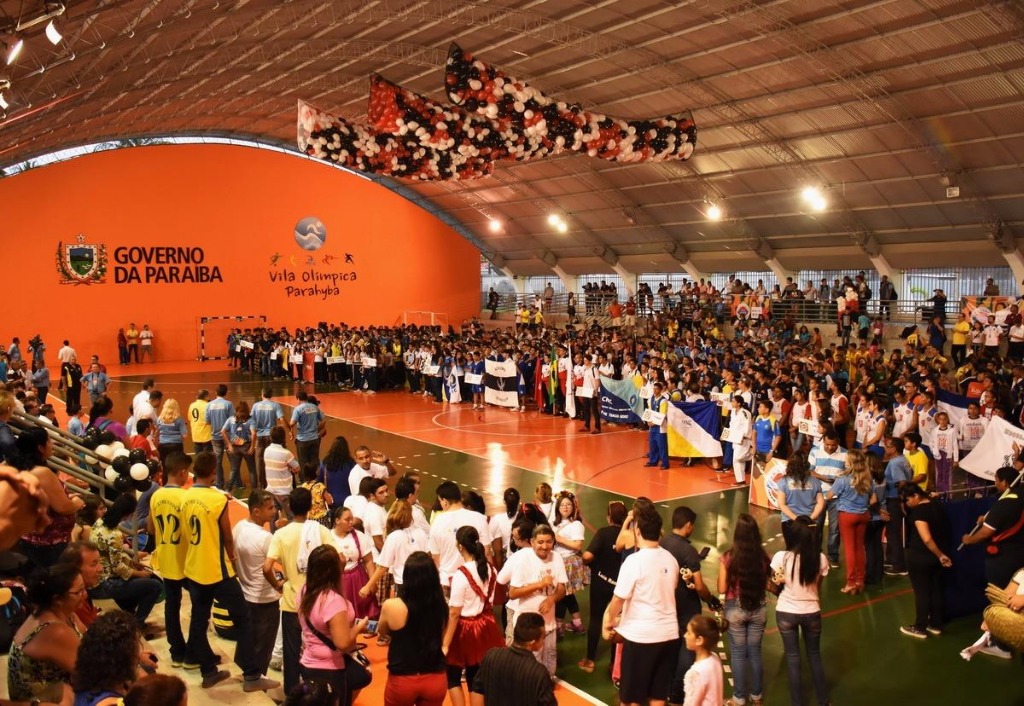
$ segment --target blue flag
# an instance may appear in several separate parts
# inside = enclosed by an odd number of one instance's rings
[[[644,408],[644,403],[639,390],[632,378],[624,380],[615,380],[605,377],[601,377],[601,418],[609,423],[626,424],[640,423]]]

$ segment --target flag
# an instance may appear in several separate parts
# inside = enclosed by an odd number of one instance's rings
[[[461,387],[460,385],[461,379],[457,374],[462,371],[453,362],[446,376],[444,389],[442,390],[444,398],[451,403],[461,403]]]
[[[495,361],[488,359],[485,363],[485,371],[483,381],[485,388],[485,402],[498,406],[516,408],[520,407],[518,398],[517,385],[518,370],[514,361]]]
[[[1005,466],[1012,466],[1015,458],[1012,444],[1016,443],[1019,447],[1024,448],[1024,431],[1010,424],[1000,417],[994,416],[990,419],[987,429],[975,448],[960,461],[960,467],[975,476],[992,481],[998,469]]]
[[[548,390],[549,398],[553,404],[557,398],[558,386],[558,362],[557,351],[555,347],[551,347],[550,351],[549,366],[550,366],[548,384]]]
[[[640,390],[633,377],[623,380],[615,380],[601,376],[600,381],[601,417],[608,422],[622,424],[630,424],[639,422],[644,410],[644,401],[640,396]]]
[[[569,369],[567,374],[566,389],[566,397],[565,412],[571,420],[576,417],[576,410],[574,384],[575,386],[573,359],[571,344],[568,345],[568,353]]]
[[[972,402],[976,403],[980,401],[976,398],[972,398],[960,395],[940,389],[938,392],[938,398],[936,404],[938,408],[949,416],[950,426],[956,427],[960,419],[966,416],[968,404]]]
[[[690,458],[699,457],[713,458],[723,456],[722,444],[719,440],[720,429],[721,409],[715,402],[681,402],[668,404],[667,420],[669,456]]]
[[[544,395],[544,382],[542,378],[543,358],[538,354],[534,364],[533,377],[534,375],[534,395],[538,410],[543,410],[545,406]]]

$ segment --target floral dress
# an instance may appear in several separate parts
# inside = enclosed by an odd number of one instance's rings
[[[16,642],[11,646],[8,662],[8,684],[9,698],[16,701],[25,701],[38,700],[48,702],[59,703],[63,696],[63,686],[70,683],[71,675],[52,662],[34,659],[24,653],[25,647],[43,630],[58,621],[46,621],[35,627],[20,643]],[[72,620],[68,625],[81,637],[76,624]]]

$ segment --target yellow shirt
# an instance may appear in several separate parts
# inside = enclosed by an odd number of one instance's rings
[[[205,412],[209,401],[196,399],[188,408],[188,416],[191,435],[193,442],[198,443],[210,442],[212,438],[212,431],[211,427],[205,420]]]
[[[922,489],[926,491],[930,490],[930,480],[928,474],[929,460],[924,451],[919,449],[915,452],[911,453],[905,450],[904,454],[910,464],[912,471],[912,478],[922,475],[926,476],[922,485]]]
[[[234,568],[227,556],[220,524],[220,517],[227,509],[227,497],[222,491],[207,486],[194,486],[183,494],[181,512],[183,535],[188,544],[185,562],[185,576],[199,585],[212,585],[235,576]]]
[[[538,325],[543,323],[544,319],[543,315],[541,311],[538,311],[534,314],[533,323],[538,324]]]
[[[129,345],[134,344],[138,344],[139,338],[139,330],[131,328],[126,331],[126,337]]]
[[[953,326],[952,339],[952,345],[967,345],[968,335],[971,329],[970,323],[966,321],[959,321]]]
[[[520,314],[520,322],[526,324],[530,322],[530,314],[528,310],[523,310]]]
[[[153,553],[153,562],[162,577],[166,579],[181,580],[185,578],[185,564],[188,545],[184,542],[181,512],[181,507],[185,490],[178,486],[169,485],[159,489],[153,494],[150,503],[150,515],[153,521],[155,546]]]
[[[297,593],[305,583],[306,574],[298,571],[298,558],[302,537],[304,523],[293,522],[275,532],[267,554],[267,558],[277,562],[281,565],[285,578],[280,605],[281,611],[297,613],[296,597]],[[332,545],[332,533],[325,527],[319,525],[321,544]]]

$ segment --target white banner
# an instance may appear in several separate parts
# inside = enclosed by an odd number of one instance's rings
[[[485,402],[498,406],[513,408],[518,408],[520,405],[517,387],[518,369],[513,361],[499,361],[485,360],[485,374],[482,381],[485,386]]]
[[[482,374],[466,373],[464,377],[466,384],[471,384],[476,385],[482,383],[483,376]]]
[[[364,357],[362,360],[362,366],[365,368],[373,368],[377,367],[377,360],[374,358]]]
[[[978,444],[959,464],[961,468],[974,475],[992,481],[995,477],[995,472],[1001,467],[1013,465],[1014,457],[1013,444],[1016,443],[1019,447],[1024,448],[1024,431],[1010,424],[1000,417],[993,415],[984,434]]]

